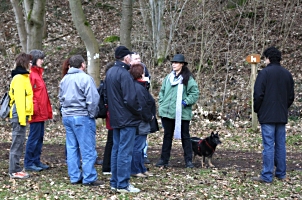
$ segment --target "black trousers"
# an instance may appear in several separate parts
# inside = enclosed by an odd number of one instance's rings
[[[113,130],[108,130],[107,137],[107,139],[105,147],[103,161],[102,172],[111,172],[111,155],[113,143]]]
[[[162,117],[162,122],[164,125],[164,135],[162,147],[161,158],[165,163],[169,163],[170,155],[174,133],[175,125],[175,119],[163,118]],[[184,152],[184,159],[186,163],[190,161],[191,163],[192,161],[192,144],[190,139],[189,128],[190,121],[188,120],[182,120],[181,123],[181,135],[182,145]]]

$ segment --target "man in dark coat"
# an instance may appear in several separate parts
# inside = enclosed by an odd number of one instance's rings
[[[273,46],[264,51],[265,62],[268,66],[259,72],[254,87],[254,111],[257,113],[259,122],[261,126],[263,145],[263,168],[260,177],[253,177],[253,180],[257,181],[270,183],[273,179],[274,165],[276,168],[274,176],[281,180],[286,178],[286,133],[285,126],[288,121],[288,109],[294,101],[294,82],[291,73],[280,65],[281,57],[281,52]]]
[[[141,121],[141,112],[142,108],[139,104],[133,78],[128,71],[130,68],[130,54],[132,54],[125,46],[118,46],[115,51],[115,55],[116,61],[113,67],[112,67],[107,71],[105,80],[108,103],[108,107],[110,115],[110,124],[113,129],[113,144],[111,158],[111,171],[112,175],[110,181],[111,189],[121,193],[126,192],[140,192],[140,189],[134,187],[129,183],[131,170],[131,164],[133,148],[135,139],[136,129]]]

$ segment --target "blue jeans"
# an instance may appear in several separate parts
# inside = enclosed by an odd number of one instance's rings
[[[145,173],[147,170],[145,166],[144,165],[144,148],[146,145],[146,141],[147,135],[136,135],[135,138],[135,142],[133,150],[132,160],[131,165],[131,174]]]
[[[267,182],[272,182],[273,178],[274,166],[276,167],[275,174],[276,177],[281,178],[279,179],[285,178],[286,174],[286,138],[285,124],[261,124],[262,135],[263,145],[263,168],[261,174],[261,179]]]
[[[113,144],[111,156],[111,169],[112,175],[110,181],[110,185],[115,188],[122,189],[128,187],[130,178],[131,169],[131,165],[133,149],[135,138],[136,131],[136,127],[124,127],[126,128],[117,129],[119,128],[113,129]]]
[[[25,168],[34,165],[39,165],[40,163],[40,158],[42,151],[43,142],[44,132],[44,121],[42,122],[36,122],[30,123],[30,129],[28,139],[26,145],[25,155],[24,160],[24,164]]]
[[[145,146],[143,150],[144,154],[144,158],[147,158],[147,154],[148,144],[147,138],[146,137]]]
[[[96,128],[95,119],[90,118],[87,116],[64,116],[63,119],[63,123],[65,127],[66,131],[66,140],[67,158],[68,174],[70,178],[71,183],[79,182],[82,178],[82,183],[90,183],[96,181],[98,177],[96,170],[94,166],[97,156],[96,147]],[[82,166],[79,165],[82,158]],[[80,170],[80,166],[82,170]]]

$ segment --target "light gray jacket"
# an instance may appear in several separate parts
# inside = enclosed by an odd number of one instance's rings
[[[80,69],[74,68],[70,68],[67,73],[61,81],[60,84],[59,99],[61,107],[62,116],[88,116],[94,119],[98,112],[98,105],[100,97],[94,82],[93,78]]]

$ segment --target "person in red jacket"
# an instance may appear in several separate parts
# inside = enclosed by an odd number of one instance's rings
[[[40,158],[42,150],[44,133],[44,122],[49,119],[52,119],[52,109],[47,90],[46,85],[43,79],[42,75],[44,70],[42,66],[45,55],[41,50],[33,50],[29,52],[33,56],[32,62],[32,66],[30,70],[30,80],[32,87],[33,93],[34,113],[31,120],[29,121],[30,125],[30,130],[26,146],[24,162],[25,170],[30,171],[40,171],[44,169],[48,169],[49,167],[48,165],[41,163]]]

